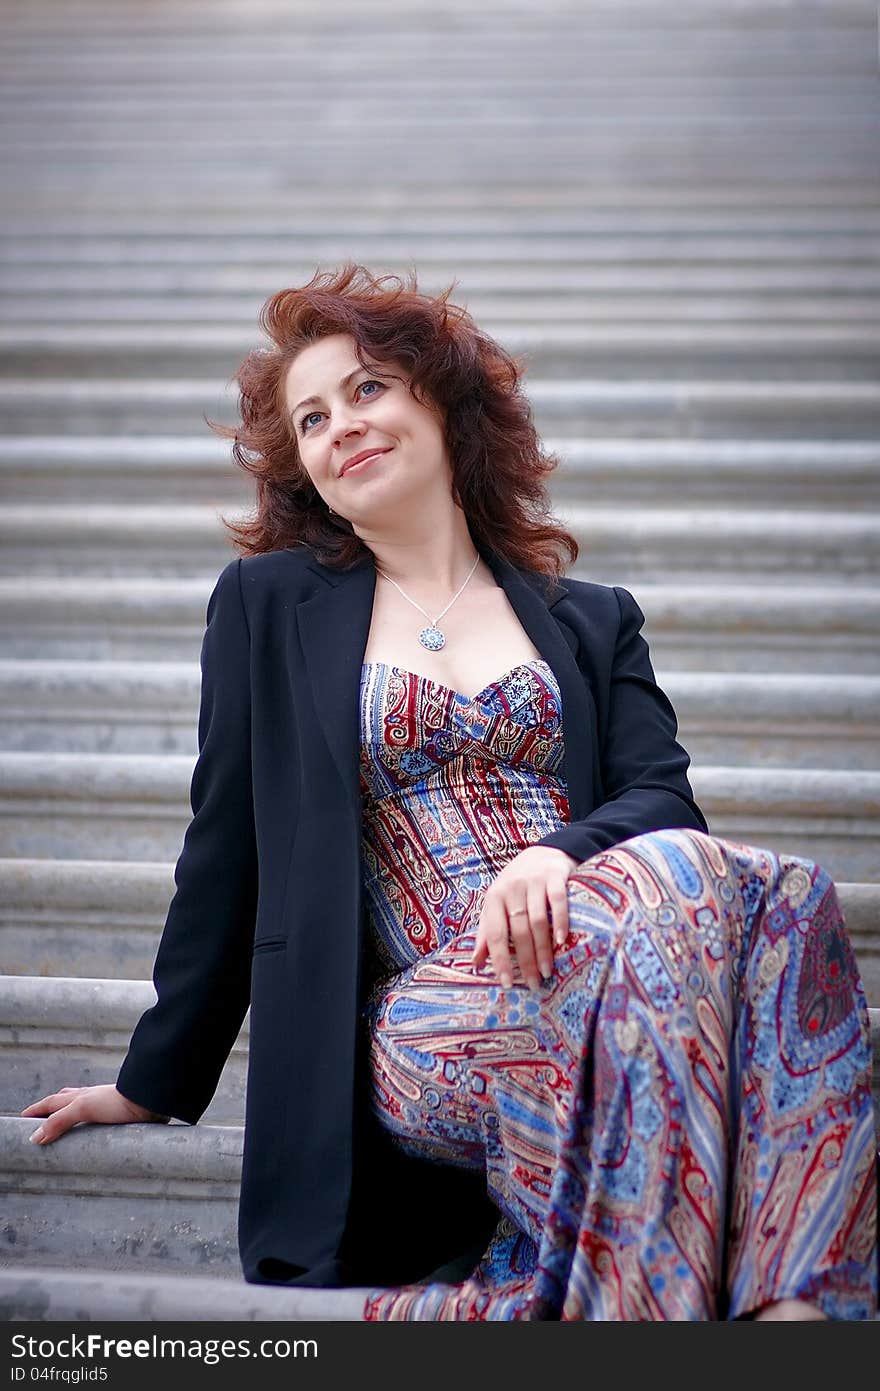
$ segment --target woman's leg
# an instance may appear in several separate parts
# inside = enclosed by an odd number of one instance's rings
[[[592,963],[583,980],[604,960],[606,976],[590,999],[581,1025],[580,1070],[549,1203],[551,1217],[539,1253],[532,1316],[578,1320],[701,1320],[717,1318],[723,1266],[730,1113],[728,1054],[736,1002],[729,975],[740,943],[740,913],[723,854],[707,837],[692,841],[684,832],[659,832],[634,838],[585,861],[569,878],[570,937],[561,955],[586,953]]]
[[[732,1317],[745,1313],[777,1318],[809,1316],[809,1305],[837,1319],[873,1317],[877,1307],[876,1267],[877,1197],[876,1148],[871,1091],[871,1052],[867,1008],[834,883],[825,870],[808,860],[731,846],[736,877],[766,886],[743,951],[738,1021],[733,1056],[738,1103],[729,1230],[728,1277]]]
[[[555,1022],[559,1014],[578,1014],[582,993],[577,964],[555,973],[552,984],[534,992],[521,985],[504,991],[488,971],[475,972],[471,963],[476,930],[469,930],[407,969],[376,994],[368,1012],[373,1109],[385,1129],[408,1154],[485,1172],[487,1190],[501,1217],[495,1234],[472,1276],[463,1282],[374,1291],[364,1310],[367,1319],[514,1319],[527,1316],[537,1245],[541,1239],[547,1196],[553,1177],[557,1137],[565,1121],[577,1059],[569,1054]]]
[[[732,1318],[786,1298],[805,1298],[836,1314],[869,1309],[876,1295],[864,1238],[871,1229],[872,1121],[862,999],[828,877],[814,865],[678,829],[635,838],[588,860],[569,878],[570,936],[557,951],[553,981],[536,993],[518,985],[505,992],[469,967],[470,933],[400,977],[375,1020],[375,1105],[388,1127],[414,1152],[486,1168],[490,1194],[533,1250],[516,1279],[495,1281],[517,1265],[501,1244],[463,1285],[377,1292],[366,1317],[643,1319],[714,1318],[729,1311]],[[836,1175],[824,1187],[825,1248],[810,1227],[815,1204],[786,1189],[794,1152],[809,1169],[817,1148]],[[759,1026],[793,990],[804,1007],[778,1038]],[[810,986],[825,959],[837,1001],[822,1020],[804,1002],[825,998]],[[781,1252],[768,1225],[768,1210],[786,1227]],[[807,1073],[796,1056],[804,1032],[813,1050]],[[783,1103],[797,1075],[795,1112]],[[837,1160],[821,1140],[834,1128]]]
[[[594,894],[605,895],[625,924],[595,1024],[550,1206],[558,1222],[539,1254],[535,1309],[572,1318],[706,1318],[743,1316],[782,1300],[804,1300],[834,1317],[870,1317],[876,1309],[876,1166],[866,1006],[832,882],[822,869],[805,860],[684,830],[669,830],[631,839],[575,869],[569,899],[573,923],[587,923]]]

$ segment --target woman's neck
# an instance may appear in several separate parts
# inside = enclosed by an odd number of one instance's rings
[[[377,571],[409,592],[439,596],[454,593],[474,570],[474,579],[479,568],[479,552],[466,528],[464,533],[452,536],[417,539],[409,537],[400,542],[386,541],[367,542],[374,555]]]

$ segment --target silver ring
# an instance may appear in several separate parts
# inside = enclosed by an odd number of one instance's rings
[[[517,916],[522,915],[528,915],[528,910],[522,909],[509,912],[509,917]]]

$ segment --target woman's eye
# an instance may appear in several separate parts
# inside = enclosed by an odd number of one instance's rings
[[[310,427],[309,423],[315,416],[320,417],[321,413],[317,411],[311,412],[301,419],[300,428],[304,434]],[[367,379],[359,384],[357,390],[360,391],[369,386],[376,387],[381,389],[385,384],[375,379]],[[371,399],[375,393],[369,393],[368,399]]]

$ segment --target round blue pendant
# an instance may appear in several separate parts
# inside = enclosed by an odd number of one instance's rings
[[[419,634],[419,640],[422,646],[429,650],[434,651],[442,649],[445,645],[445,636],[437,627],[431,626],[426,626]]]

